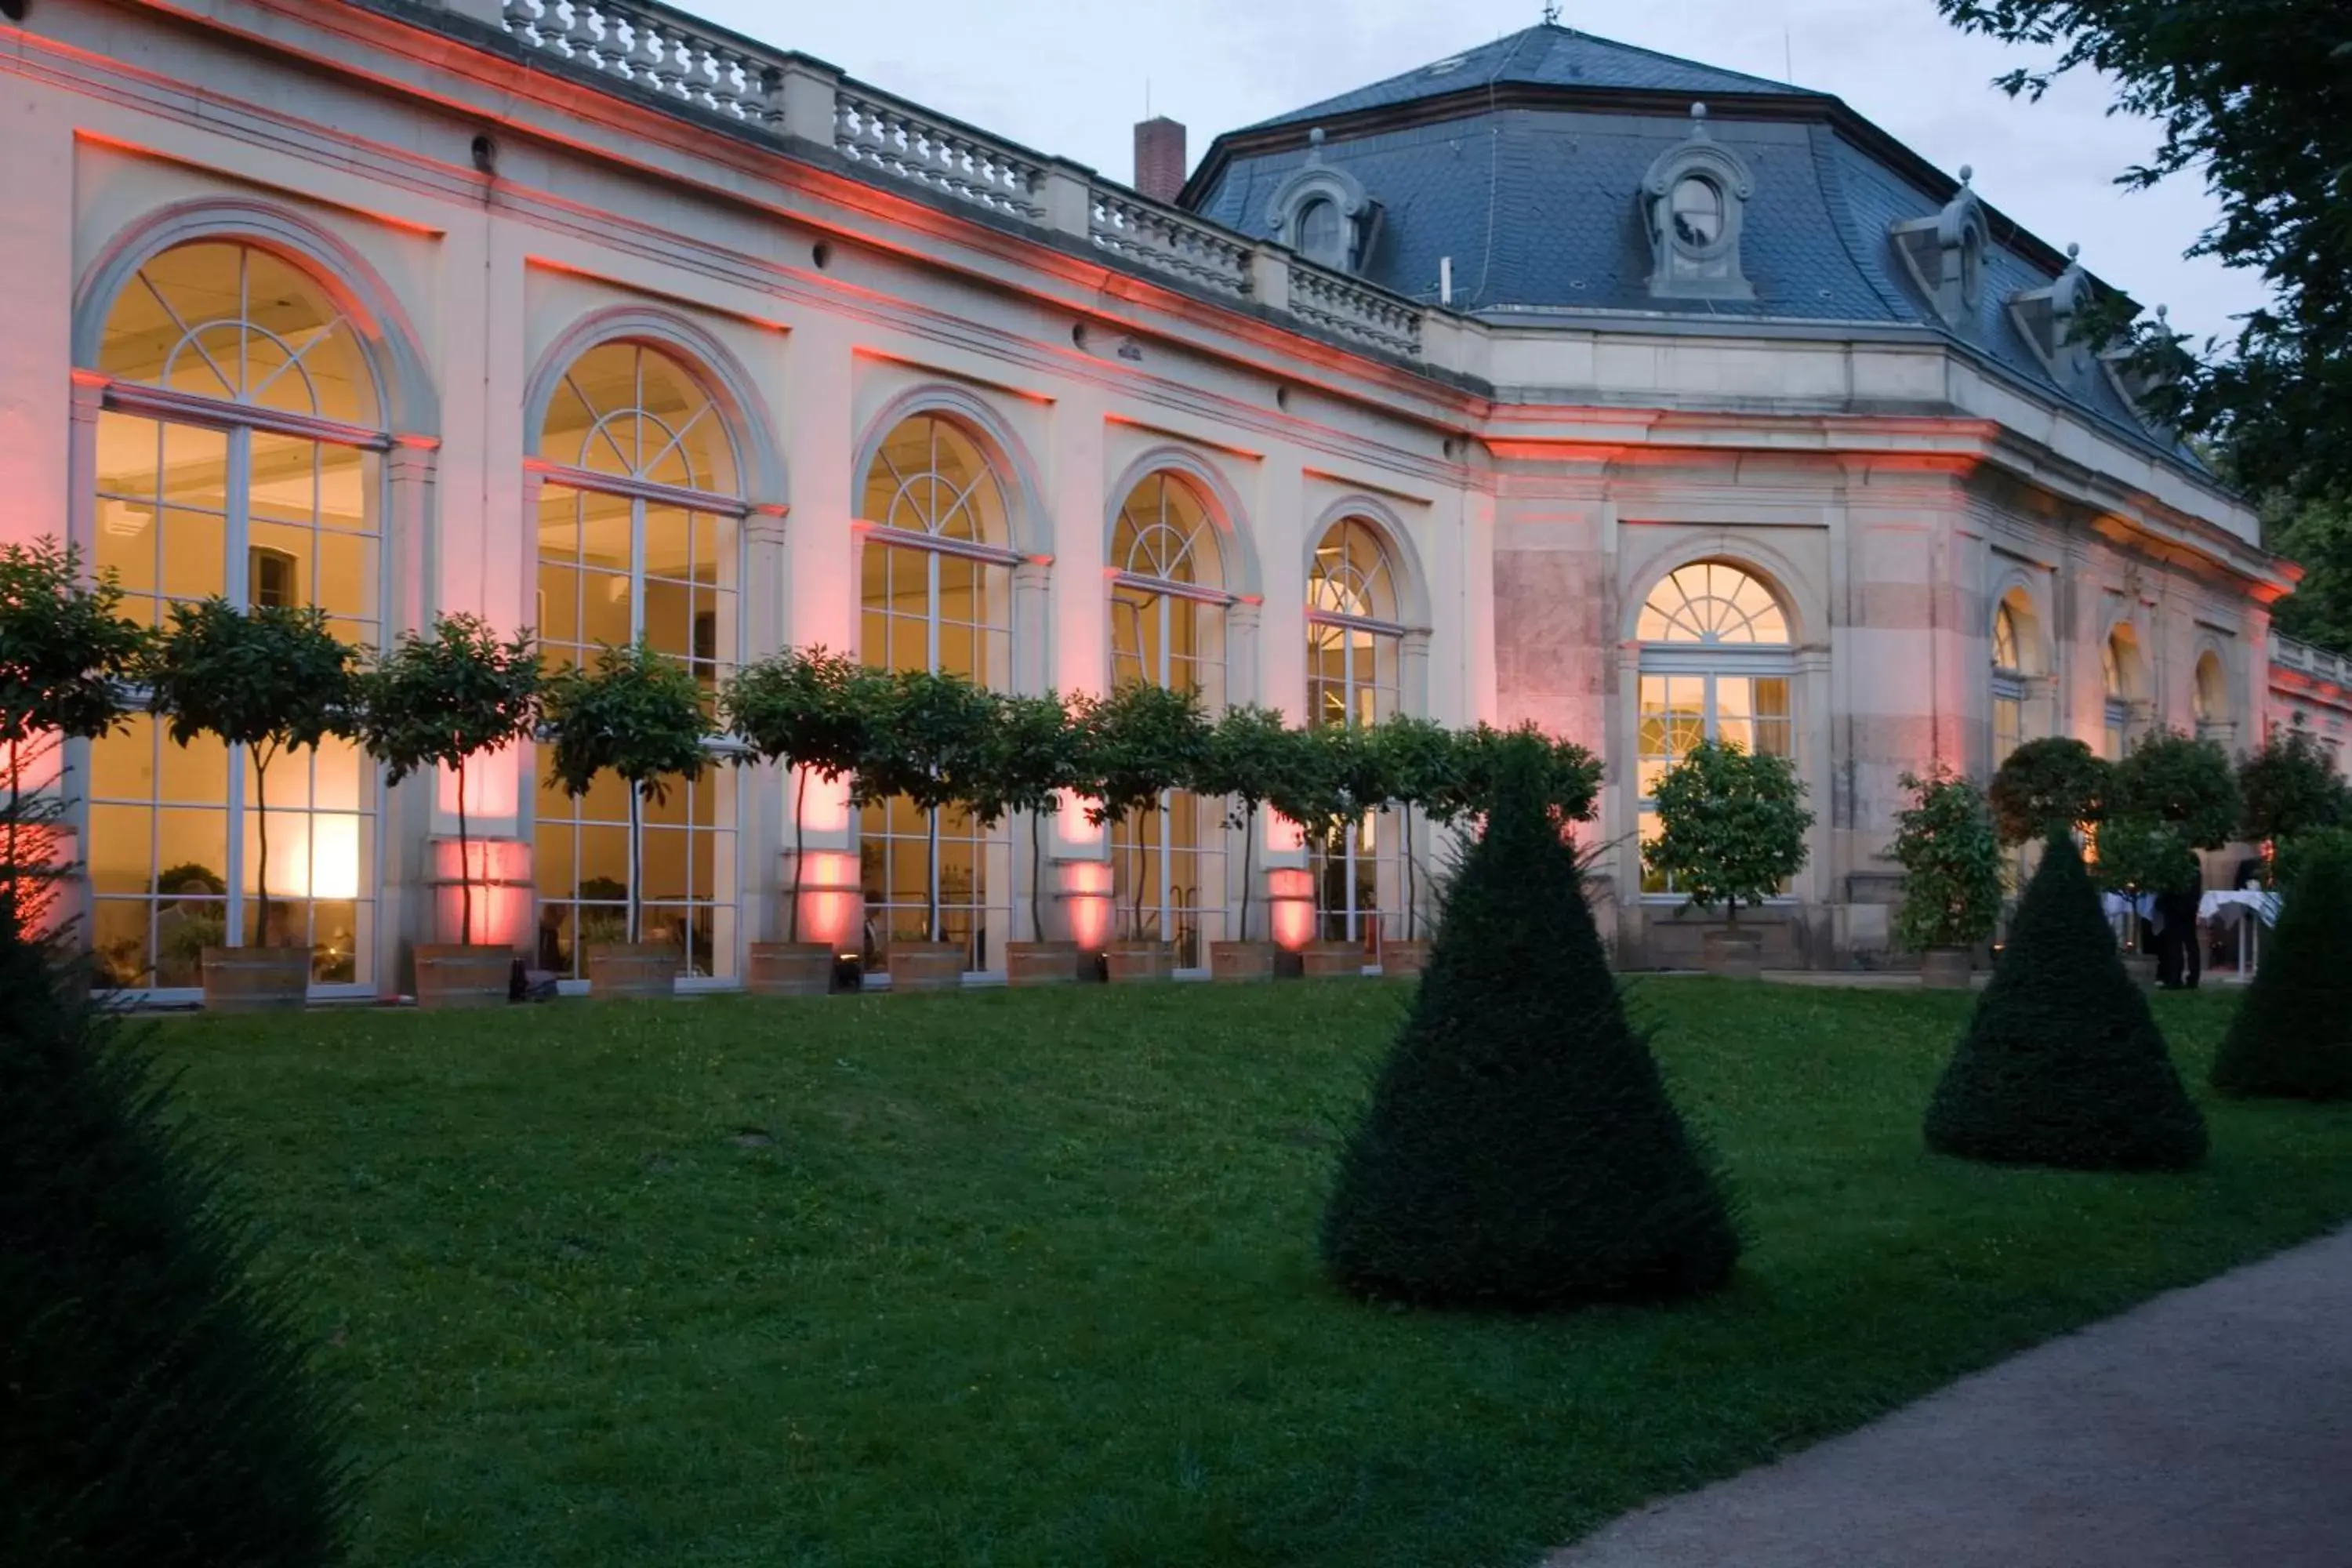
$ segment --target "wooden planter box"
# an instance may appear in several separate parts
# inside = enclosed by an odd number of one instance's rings
[[[1967,990],[1972,984],[1973,954],[1971,950],[1964,948],[1934,948],[1927,951],[1922,957],[1921,982],[1924,988],[1933,990]]]
[[[205,1006],[207,1011],[243,1013],[299,1010],[306,1005],[313,956],[308,947],[205,947],[200,955]]]
[[[1108,979],[1114,984],[1155,982],[1167,979],[1173,972],[1173,946],[1168,942],[1121,941],[1109,943],[1104,952]]]
[[[1758,979],[1763,969],[1763,940],[1760,932],[1730,929],[1707,931],[1702,937],[1702,967],[1706,973],[1731,979]]]
[[[945,991],[961,987],[966,952],[961,943],[899,941],[886,943],[886,962],[890,979],[890,989],[895,993]]]
[[[639,1000],[667,998],[674,994],[675,983],[684,965],[681,951],[672,943],[638,943],[592,944],[587,950],[587,968],[592,995],[598,1000]]]
[[[836,959],[832,944],[820,942],[753,942],[750,948],[745,986],[752,994],[763,996],[805,996],[827,994],[831,991]]]
[[[1008,984],[1018,987],[1048,986],[1076,984],[1080,974],[1081,952],[1076,942],[1015,942],[1005,944]]]
[[[414,952],[415,1001],[420,1008],[431,1010],[475,1008],[506,1005],[509,998],[514,952],[498,944],[418,944]]]
[[[1311,942],[1301,952],[1302,972],[1305,978],[1360,977],[1366,963],[1363,947],[1357,942]]]
[[[1430,938],[1385,942],[1380,951],[1382,973],[1389,977],[1417,976],[1425,969],[1432,946]]]
[[[1244,983],[1271,982],[1275,976],[1277,949],[1275,943],[1264,942],[1213,942],[1210,944],[1211,973],[1215,981]]]

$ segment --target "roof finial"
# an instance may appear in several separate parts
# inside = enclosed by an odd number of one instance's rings
[[[1542,19],[1545,26],[1555,26],[1559,25],[1561,7],[1558,0],[1547,0],[1542,9]]]
[[[1963,188],[1970,185],[1973,176],[1973,169],[1971,165],[1962,164],[1959,170],[1959,178]]]
[[[1707,118],[1708,112],[1707,106],[1702,101],[1694,101],[1689,110],[1690,118],[1696,121],[1703,121]]]
[[[2066,252],[2071,264],[2078,261],[2082,247],[2078,242],[2069,242]]]
[[[1309,165],[1320,164],[1321,153],[1326,138],[1326,132],[1322,127],[1317,126],[1310,129],[1308,139],[1309,147],[1307,162]]]

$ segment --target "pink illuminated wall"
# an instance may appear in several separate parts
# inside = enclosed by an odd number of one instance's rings
[[[532,941],[535,902],[530,847],[518,839],[496,837],[472,839],[464,860],[457,838],[436,838],[432,843],[435,929],[442,940],[525,949]],[[466,881],[472,883],[472,929],[462,933]]]
[[[1072,939],[1082,950],[1094,951],[1104,945],[1112,923],[1113,868],[1108,860],[1071,860],[1060,862],[1061,895]]]

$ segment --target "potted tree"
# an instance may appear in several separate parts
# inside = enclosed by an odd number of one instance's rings
[[[1761,972],[1761,932],[1738,926],[1738,910],[1774,897],[1806,863],[1805,837],[1814,816],[1802,803],[1805,790],[1788,758],[1747,751],[1735,742],[1702,742],[1664,774],[1654,788],[1659,834],[1642,848],[1650,871],[1670,878],[1692,908],[1726,910],[1726,925],[1703,935],[1705,968],[1716,974],[1752,978]]]
[[[2124,958],[2125,969],[2143,989],[2154,990],[2159,979],[2159,964],[2148,938],[2147,908],[2184,888],[2194,888],[2201,873],[2193,849],[2177,826],[2153,815],[2112,809],[2097,831],[2094,879],[2101,890],[2122,896],[2130,906],[2130,921],[2138,940]]]
[[[904,795],[925,816],[927,826],[926,909],[923,938],[909,941],[892,932],[885,946],[885,963],[894,991],[940,990],[960,985],[966,963],[965,946],[945,940],[940,913],[940,813],[947,806],[970,799],[994,710],[990,695],[962,677],[920,670],[899,670],[876,680],[868,688],[877,707],[867,728],[867,747],[858,764],[854,797],[860,805],[883,804]]]
[[[1922,955],[1922,984],[1929,989],[1965,989],[1969,985],[1974,947],[1990,937],[2000,912],[2001,885],[2000,850],[1984,794],[1970,781],[1937,765],[1925,779],[1906,773],[1899,782],[1912,795],[1912,804],[1899,814],[1891,857],[1905,868],[1904,899],[1896,918],[1896,935],[1903,947]]]
[[[2077,833],[2101,820],[2113,787],[2113,767],[2081,741],[2066,737],[2047,737],[2023,742],[1999,766],[1987,794],[1998,839],[2005,847],[2042,842],[2058,832]]]
[[[456,776],[461,921],[457,942],[420,942],[414,952],[417,1005],[426,1008],[487,1005],[507,1000],[515,953],[508,943],[478,941],[474,892],[477,872],[467,813],[467,773],[470,760],[524,741],[537,730],[542,678],[535,638],[528,629],[503,643],[479,617],[462,614],[438,616],[428,637],[408,632],[360,679],[357,730],[362,746],[385,767],[387,784],[395,785],[413,773],[447,766]]]
[[[1323,936],[1320,911],[1331,902],[1331,869],[1346,834],[1363,817],[1365,801],[1385,797],[1384,773],[1365,732],[1352,726],[1325,724],[1298,731],[1297,761],[1270,800],[1280,813],[1298,826],[1314,868],[1312,881],[1317,889],[1317,934],[1297,955],[1303,974],[1311,977],[1360,975],[1366,964],[1361,942]]]
[[[575,798],[586,795],[596,774],[609,770],[627,785],[630,861],[623,942],[588,943],[583,937],[592,995],[606,1000],[668,996],[685,961],[679,942],[642,942],[642,804],[665,799],[671,778],[691,782],[700,776],[709,759],[704,745],[708,726],[703,689],[681,662],[642,641],[628,647],[603,647],[590,670],[569,665],[546,688],[544,709],[553,784]]]
[[[2242,759],[2238,765],[2238,785],[2243,807],[2241,832],[2247,843],[2268,847],[2319,830],[2341,826],[2352,814],[2352,797],[2327,752],[2297,715],[2293,725],[2273,729],[2259,750]]]
[[[1206,721],[1197,696],[1191,689],[1177,690],[1141,681],[1127,683],[1090,709],[1085,735],[1087,816],[1097,826],[1123,820],[1129,827],[1131,905],[1127,937],[1111,940],[1105,952],[1106,973],[1114,983],[1165,978],[1173,968],[1172,942],[1148,928],[1144,909],[1147,861],[1142,825],[1170,791],[1189,786],[1198,769]]]
[[[1416,816],[1423,816],[1443,826],[1454,820],[1461,793],[1465,749],[1454,734],[1430,720],[1402,716],[1384,722],[1375,733],[1385,758],[1385,773],[1393,794],[1392,803],[1402,818],[1404,890],[1402,937],[1382,943],[1382,973],[1391,975],[1418,974],[1426,964],[1430,942],[1419,934],[1423,884],[1416,834]]]
[[[1047,939],[1044,917],[1047,898],[1044,841],[1045,822],[1061,809],[1063,792],[1077,787],[1082,769],[1078,730],[1068,705],[1057,691],[1038,695],[995,698],[993,716],[984,728],[980,764],[965,802],[976,823],[988,829],[1015,812],[1027,816],[1030,854],[1030,938],[1005,943],[1007,981],[1016,986],[1069,984],[1079,979],[1080,952],[1076,941]]]
[[[1246,704],[1229,708],[1204,731],[1194,784],[1201,794],[1227,800],[1226,826],[1243,831],[1244,847],[1238,938],[1209,944],[1212,978],[1223,981],[1266,981],[1274,977],[1278,949],[1271,940],[1254,940],[1250,935],[1256,866],[1255,858],[1260,807],[1282,787],[1286,771],[1296,766],[1301,741],[1278,711]]]
[[[730,731],[744,746],[737,761],[780,764],[793,776],[793,855],[783,942],[755,942],[750,945],[746,983],[751,993],[766,995],[822,995],[831,991],[836,943],[803,939],[803,906],[806,885],[805,821],[809,784],[814,776],[833,784],[854,773],[870,746],[868,730],[877,704],[867,695],[879,676],[864,670],[855,660],[820,647],[788,649],[740,669],[723,687],[719,702]]]
[[[2114,771],[2111,814],[2163,825],[2186,854],[2184,860],[2153,839],[2148,852],[2157,858],[2144,868],[2161,879],[2142,884],[2140,890],[2155,899],[2159,983],[2194,985],[2199,969],[2197,927],[2204,869],[2193,852],[2221,849],[2233,838],[2245,814],[2235,769],[2219,742],[2161,728],[2140,739]]]
[[[272,922],[268,805],[268,769],[281,756],[352,732],[357,654],[330,632],[324,613],[316,607],[262,606],[243,612],[220,596],[173,606],[169,626],[145,670],[152,710],[163,720],[172,741],[184,747],[204,733],[242,749],[253,776],[257,842],[257,912],[251,945],[206,948],[201,958],[206,1007],[223,1010],[297,1009],[305,1000],[313,963],[310,946],[285,941]]]
[[[122,595],[110,572],[93,583],[84,578],[78,552],[47,538],[29,545],[0,546],[0,748],[5,750],[6,815],[0,879],[0,934],[37,932],[46,925],[48,886],[64,869],[58,825],[66,802],[56,799],[27,799],[26,790],[47,752],[67,739],[96,740],[120,726],[127,711],[123,691],[137,678],[150,641],[146,630],[120,615]]]

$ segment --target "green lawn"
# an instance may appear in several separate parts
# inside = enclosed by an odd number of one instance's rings
[[[1735,1289],[1697,1308],[1534,1319],[1385,1310],[1336,1297],[1318,1274],[1311,1237],[1334,1147],[1407,996],[1402,987],[1348,982],[766,1003],[733,998],[645,1007],[573,1004],[466,1017],[383,1012],[169,1023],[158,1033],[185,1096],[274,1232],[268,1266],[299,1277],[332,1372],[356,1385],[367,1486],[362,1564],[1521,1564],[1647,1498],[1691,1487],[1845,1427],[2044,1337],[2352,1218],[2352,1110],[2214,1105],[2214,1158],[2201,1174],[2124,1178],[1980,1170],[1924,1154],[1918,1115],[1966,999],[1661,980],[1637,990],[1687,1108],[1716,1139],[1744,1201],[1754,1242]],[[2158,1002],[2185,1068],[2199,1083],[2231,1001],[2213,994]]]

